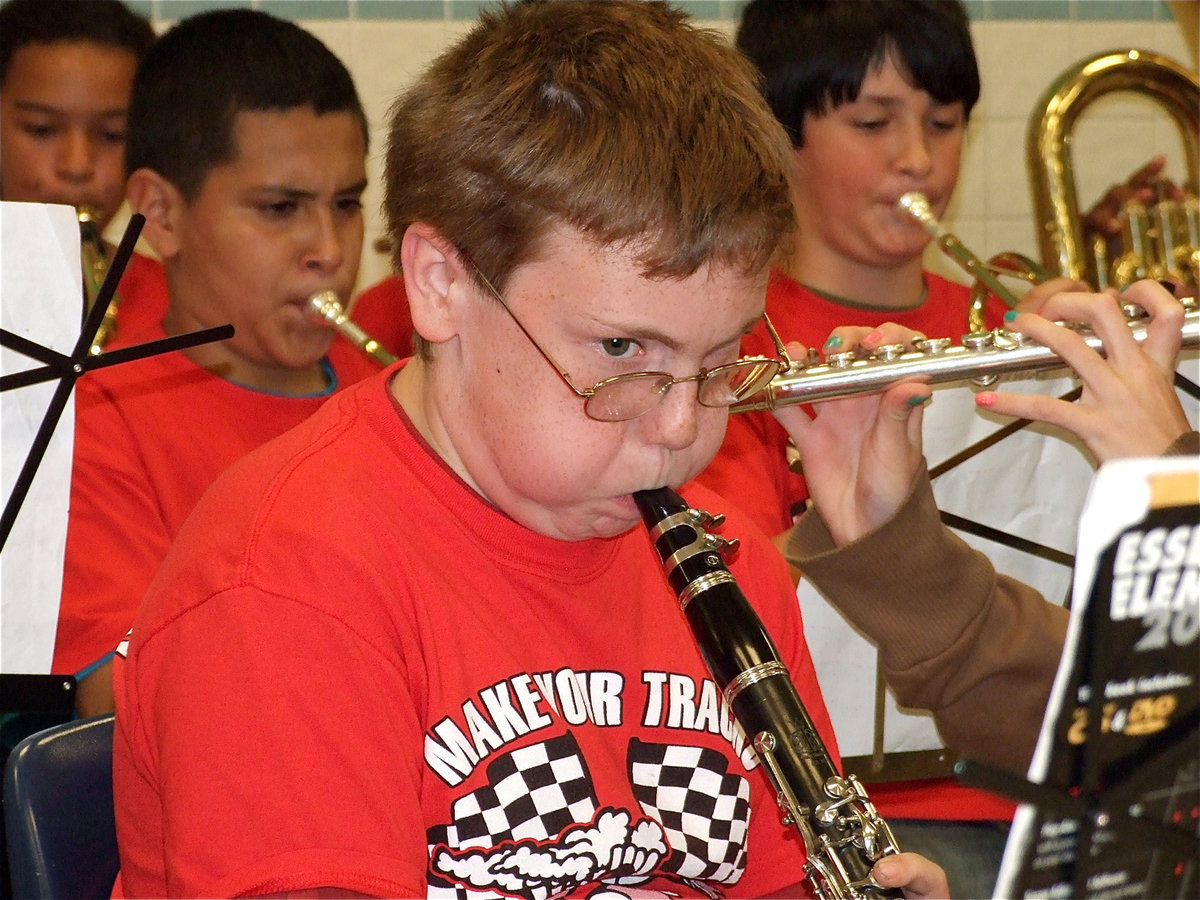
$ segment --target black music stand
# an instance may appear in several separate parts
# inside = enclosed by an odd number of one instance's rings
[[[57,424],[76,381],[88,371],[232,337],[233,325],[224,325],[92,355],[90,349],[133,251],[145,220],[141,214],[133,214],[95,300],[83,323],[80,335],[69,356],[0,328],[0,344],[42,363],[40,367],[0,377],[0,392],[57,379],[59,384],[48,406],[0,519],[0,550],[3,549]]]
[[[71,353],[67,355],[0,328],[0,344],[44,364],[39,367],[0,377],[0,392],[57,379],[59,383],[43,417],[0,518],[0,552],[5,545],[76,381],[88,371],[231,337],[234,332],[232,325],[225,325],[91,355],[90,349],[133,251],[145,220],[141,214],[133,214],[126,229],[94,303],[84,320],[80,335]],[[0,677],[0,711],[27,713],[43,716],[69,715],[74,710],[75,680],[72,676],[5,674]]]

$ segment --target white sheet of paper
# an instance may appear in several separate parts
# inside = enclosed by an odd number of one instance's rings
[[[66,405],[0,555],[0,672],[42,674],[50,672],[61,591],[74,431],[73,397]],[[74,208],[58,205],[0,202],[0,320],[4,329],[68,355],[79,337],[82,301],[79,227]],[[55,380],[0,393],[0,479],[6,506],[59,381]],[[35,368],[41,364],[5,347],[0,353],[0,369],[5,375]]]

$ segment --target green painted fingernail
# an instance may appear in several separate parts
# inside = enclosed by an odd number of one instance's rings
[[[914,396],[907,399],[907,404],[912,407],[920,406],[932,400],[932,396]]]
[[[842,345],[842,339],[838,336],[835,335],[830,337],[825,343],[823,349],[827,350],[834,349]]]
[[[1005,312],[1004,318],[1005,322],[1011,322],[1015,320],[1020,313],[1015,309],[1011,309]]]

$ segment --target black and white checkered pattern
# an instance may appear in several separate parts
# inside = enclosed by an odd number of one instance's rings
[[[749,783],[743,776],[728,773],[728,758],[713,749],[648,743],[634,739],[629,747],[629,772],[635,795],[645,812],[660,821],[677,856],[663,866],[689,879],[704,879],[721,883],[732,883],[740,877],[745,867],[749,811]]]
[[[520,748],[497,758],[487,766],[487,785],[457,800],[452,807],[452,822],[438,842],[453,848],[491,847],[504,842],[525,839],[544,840],[555,836],[572,823],[591,821],[597,805],[590,777],[576,741],[569,734],[544,742]]]

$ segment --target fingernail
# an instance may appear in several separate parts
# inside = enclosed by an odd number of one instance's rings
[[[932,396],[912,396],[906,402],[911,407],[915,407],[924,405],[932,400]]]
[[[882,333],[878,330],[874,330],[864,337],[863,343],[876,343],[882,339]]]
[[[1017,318],[1019,314],[1018,310],[1014,309],[1010,309],[1004,313],[1004,321],[1007,323],[1011,323]]]
[[[996,398],[995,393],[990,391],[977,394],[975,400],[976,404],[983,407],[990,407],[994,405]]]
[[[842,345],[842,339],[838,336],[834,335],[829,337],[822,349],[829,350],[836,349]]]
[[[893,871],[895,864],[891,862],[886,857],[875,864],[872,870],[872,876],[883,886],[890,886],[895,877],[896,873]]]

